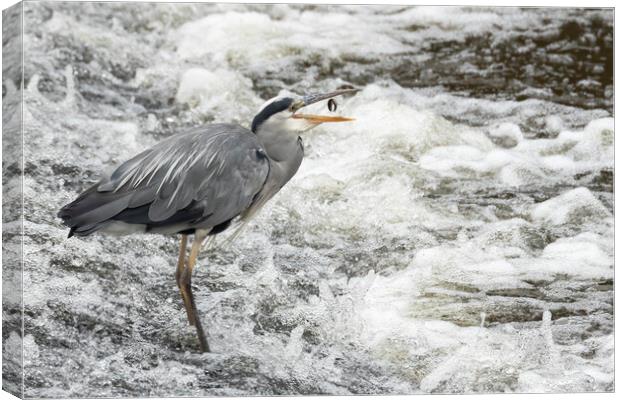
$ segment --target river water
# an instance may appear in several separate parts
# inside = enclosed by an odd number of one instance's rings
[[[556,9],[167,4],[27,2],[24,11],[25,258],[24,283],[24,339],[25,394],[29,397],[173,396],[297,394],[363,394],[613,391],[613,376],[613,150],[612,11]],[[167,136],[202,123],[232,121],[247,125],[264,100],[279,93],[332,90],[345,84],[363,88],[356,95],[339,100],[338,113],[357,118],[353,124],[323,125],[303,137],[307,154],[299,172],[234,242],[204,251],[194,274],[195,296],[214,353],[199,355],[193,328],[189,327],[173,277],[178,245],[175,237],[145,236],[70,238],[55,216],[58,209],[116,165]],[[18,296],[5,297],[5,344],[18,345]],[[20,167],[5,164],[5,193],[18,193]],[[5,210],[5,226],[18,225],[16,203]],[[3,99],[18,95],[19,82],[3,82]]]

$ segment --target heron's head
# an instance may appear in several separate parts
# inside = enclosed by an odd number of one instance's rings
[[[254,118],[251,129],[255,133],[263,132],[284,133],[292,133],[296,135],[313,128],[322,123],[352,121],[352,118],[337,116],[328,116],[302,113],[302,109],[311,104],[330,99],[337,96],[350,93],[355,93],[358,89],[344,89],[322,94],[314,94],[303,96],[278,96],[267,101],[261,108]]]

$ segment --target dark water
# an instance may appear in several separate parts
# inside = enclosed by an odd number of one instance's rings
[[[5,139],[3,164],[5,261],[18,259],[20,173],[24,184],[24,360],[26,397],[166,396],[477,392],[613,391],[613,145],[612,10],[251,5],[72,3],[25,3],[24,139],[26,144],[23,172],[17,158],[19,142]],[[212,121],[236,121],[246,125],[264,100],[285,90],[299,93],[337,88],[346,84],[364,88],[356,96],[340,101],[338,111],[357,118],[356,124],[319,128],[304,138],[307,154],[300,172],[234,243],[205,250],[194,276],[196,297],[214,352],[200,355],[173,279],[178,239],[160,236],[66,238],[66,231],[55,217],[57,209],[121,161],[181,129]],[[5,378],[18,378],[20,297],[4,294]],[[14,68],[4,66],[3,105],[7,111],[19,96],[20,77]],[[18,269],[4,267],[10,283],[20,286]],[[14,46],[18,38],[4,34],[4,46]]]

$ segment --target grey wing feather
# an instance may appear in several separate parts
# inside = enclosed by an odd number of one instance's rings
[[[118,215],[127,210],[142,207],[147,214],[140,217],[142,221],[149,223],[163,223],[191,205],[193,221],[199,213],[202,226],[214,226],[237,216],[250,206],[255,196],[261,189],[269,172],[269,161],[262,155],[262,147],[253,133],[239,126],[230,124],[214,124],[171,137],[122,164],[110,176],[66,206],[60,211],[59,216],[79,234],[79,227],[101,223]]]

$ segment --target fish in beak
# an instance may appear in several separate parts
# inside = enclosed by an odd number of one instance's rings
[[[313,94],[304,96],[300,104],[299,108],[305,107],[323,100],[327,100],[340,95],[351,94],[360,90],[358,89],[343,89],[323,94]],[[295,112],[292,116],[292,118],[299,119],[303,119],[313,124],[319,124],[327,122],[341,122],[354,121],[353,118],[338,116],[326,116],[320,115],[299,113]]]

